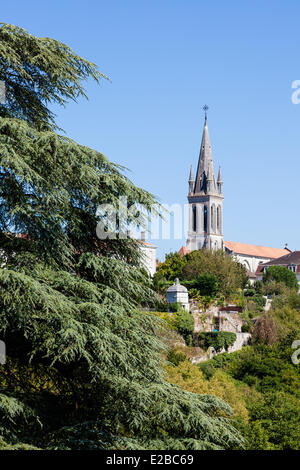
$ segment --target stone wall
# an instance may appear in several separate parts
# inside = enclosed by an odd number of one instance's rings
[[[208,332],[212,331],[216,328],[216,324],[218,324],[218,331],[225,331],[229,332],[240,333],[243,322],[238,313],[234,313],[218,312],[218,308],[215,307],[205,312],[197,311],[193,310],[192,313],[194,320],[195,327],[194,328],[194,332]]]
[[[216,352],[211,346],[207,352],[203,352],[200,348],[195,348],[195,353],[190,359],[193,364],[197,364],[201,362],[204,362],[210,359],[219,354],[226,352],[225,348],[218,352]],[[228,353],[231,353],[240,350],[249,343],[251,337],[251,333],[236,333],[237,338],[234,344],[228,348]]]

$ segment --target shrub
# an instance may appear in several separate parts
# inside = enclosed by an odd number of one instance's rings
[[[168,302],[166,300],[160,299],[160,300],[155,302],[155,308],[157,312],[168,312],[169,306]]]
[[[287,268],[282,266],[270,266],[263,274],[263,283],[274,282],[284,283],[286,286],[292,289],[298,289],[299,288],[298,281],[296,274]]]
[[[229,346],[233,345],[236,340],[236,334],[231,332],[203,332],[201,333],[194,334],[193,338],[193,342],[195,346],[199,346],[203,349],[207,349],[212,346],[217,352],[221,351],[224,347],[227,352]]]
[[[182,352],[174,350],[176,349],[172,349],[168,352],[167,359],[170,363],[171,363],[176,366],[178,366],[180,362],[183,362],[188,359],[186,355]]]
[[[266,299],[263,295],[259,294],[255,294],[252,298],[252,299],[258,306],[258,307],[262,308],[265,307],[266,303]]]
[[[194,329],[194,319],[192,315],[187,311],[186,310],[182,310],[177,313],[177,328],[178,332],[182,335],[188,345],[191,345],[192,341],[192,337]]]
[[[243,323],[242,328],[241,326],[241,331],[244,333],[249,333],[251,330],[251,325],[248,321],[247,323]]]
[[[244,296],[247,297],[252,297],[256,294],[256,290],[253,288],[249,288],[244,291]]]
[[[215,297],[219,290],[219,282],[216,276],[212,274],[206,273],[198,275],[195,279],[194,279],[190,281],[183,281],[182,283],[188,287],[193,288],[199,291],[200,295],[203,296]]]
[[[174,312],[178,312],[182,310],[182,308],[183,308],[181,303],[179,302],[176,302],[168,304],[169,311]]]
[[[228,298],[235,289],[244,288],[247,282],[248,278],[246,274],[246,268],[234,260],[224,252],[220,251],[214,252],[207,250],[195,250],[186,256],[187,261],[182,270],[182,278],[188,280],[195,280],[200,275],[204,276],[204,274],[212,276],[218,280],[218,292]],[[203,277],[201,281],[205,281]]]

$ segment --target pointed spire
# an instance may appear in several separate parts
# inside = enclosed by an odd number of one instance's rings
[[[193,173],[192,166],[191,164],[190,169],[189,182],[194,181]]]
[[[204,107],[205,113],[205,120],[200,151],[198,164],[194,189],[194,193],[206,193],[207,191],[206,182],[208,178],[208,171],[210,171],[210,178],[213,183],[211,186],[210,191],[215,191],[217,190],[215,182],[216,180],[214,170],[212,153],[209,136],[207,122],[207,116],[206,112],[208,108],[207,106]]]

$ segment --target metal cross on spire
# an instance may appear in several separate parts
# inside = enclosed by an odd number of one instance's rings
[[[203,109],[205,113],[205,121],[207,121],[207,112],[209,108],[208,105],[205,104],[203,107]]]

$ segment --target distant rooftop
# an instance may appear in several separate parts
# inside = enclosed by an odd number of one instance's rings
[[[291,252],[287,247],[282,249],[255,245],[236,242],[224,241],[225,247],[231,252],[238,254],[253,256],[262,258],[271,259],[276,259],[291,253]],[[184,256],[190,252],[186,246],[182,246],[178,252],[180,256]]]
[[[297,271],[296,269],[297,274],[300,274],[300,251],[296,251],[289,253],[286,255],[276,259],[270,261],[259,265],[257,270],[257,274],[259,274],[263,271],[265,267],[272,266],[286,266],[284,267],[293,266],[297,266]]]
[[[279,249],[281,248],[274,248],[243,243],[237,242],[224,241],[225,247],[230,251],[237,254],[241,254],[270,259],[275,259],[286,255],[292,252],[287,248]]]

